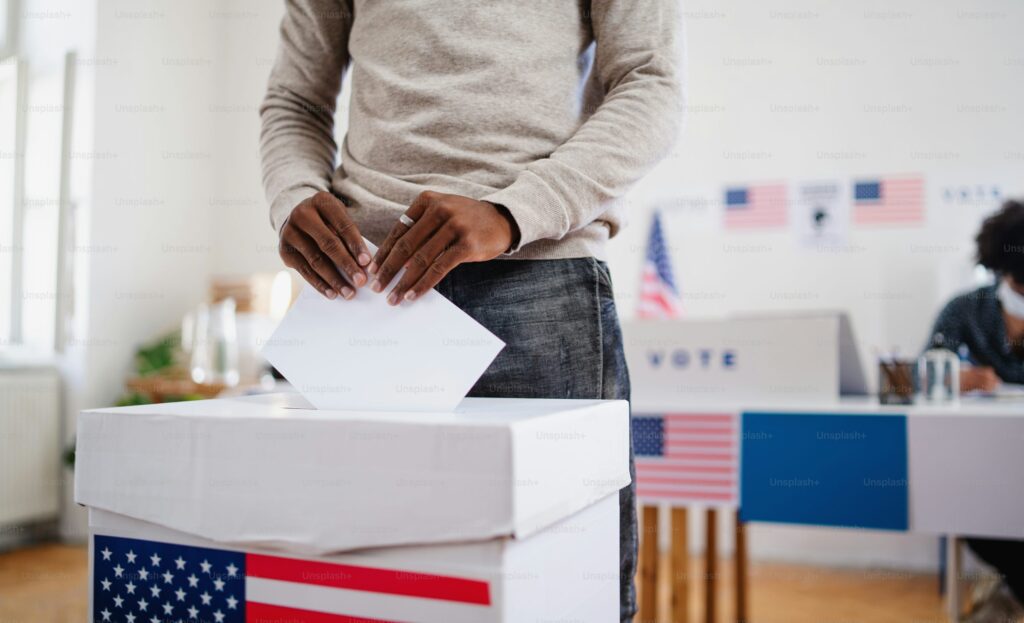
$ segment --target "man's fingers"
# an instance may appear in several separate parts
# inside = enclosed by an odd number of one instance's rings
[[[323,281],[327,283],[330,289],[346,298],[351,298],[354,294],[354,290],[345,282],[334,263],[318,246],[310,237],[293,227],[288,227],[282,238],[282,244],[294,247],[301,255],[306,265]],[[293,268],[301,272],[300,263]],[[304,273],[304,278],[315,286]],[[329,298],[333,298],[329,294],[325,293]]]
[[[323,220],[343,241],[349,253],[359,266],[366,266],[371,260],[370,254],[357,227],[349,215],[343,203],[335,197],[331,196],[325,198],[317,204],[317,210]]]
[[[395,241],[390,251],[379,266],[371,287],[376,292],[382,292],[398,272],[413,256],[420,248],[438,229],[443,223],[443,217],[436,211],[427,210],[410,228]]]
[[[334,230],[325,223],[319,213],[314,211],[307,215],[297,224],[305,235],[313,240],[321,252],[329,258],[336,268],[344,276],[348,283],[358,287],[366,283],[366,275]]]
[[[371,274],[375,274],[388,256],[397,240],[405,234],[412,227],[401,222],[397,222],[378,249],[368,269]],[[419,194],[404,214],[414,222],[418,222],[425,212],[428,206],[436,197],[436,193],[424,192]]]
[[[389,295],[387,300],[392,305],[397,304],[404,298],[412,286],[418,282],[421,278],[434,264],[437,259],[457,238],[449,227],[442,227],[428,240],[415,251],[406,263],[406,270]],[[412,300],[415,296],[407,300]]]
[[[332,299],[336,297],[337,293],[322,279],[310,268],[305,258],[298,249],[282,240],[279,251],[285,265],[296,270],[306,281],[326,297]]]
[[[334,299],[337,295],[336,291],[333,289],[310,268],[308,264],[303,261],[303,263],[294,267],[304,279],[324,296],[329,299]]]
[[[464,261],[466,253],[457,245],[447,247],[424,272],[422,276],[403,296],[403,300],[411,301],[417,299],[434,287],[450,272]]]

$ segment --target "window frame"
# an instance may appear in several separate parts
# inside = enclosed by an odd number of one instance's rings
[[[11,238],[9,319],[10,324],[6,347],[17,348],[23,343],[22,327],[23,267],[24,243],[24,186],[26,133],[27,69],[25,62],[17,57],[11,56],[0,59],[0,78],[12,81],[15,89],[14,143],[12,151],[13,159],[10,224],[11,228]]]
[[[3,30],[0,34],[0,60],[5,60],[14,55],[17,49],[18,22],[19,14],[18,10],[22,0],[0,0],[0,10],[4,13],[6,18]]]

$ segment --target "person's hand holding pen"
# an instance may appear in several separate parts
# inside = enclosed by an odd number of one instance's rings
[[[995,372],[993,368],[988,366],[966,365],[960,371],[960,392],[979,391],[990,393],[996,391],[1001,383],[1001,380]]]

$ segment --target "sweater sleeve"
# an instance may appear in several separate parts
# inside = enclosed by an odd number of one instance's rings
[[[557,239],[592,222],[607,209],[607,203],[620,197],[670,151],[679,132],[683,109],[681,34],[678,0],[592,0],[590,9],[595,42],[594,69],[605,96],[594,113],[577,129],[576,133],[545,158],[530,163],[508,187],[480,199],[507,207],[520,229],[519,248],[538,239]]]
[[[271,71],[265,96],[259,110],[261,121],[260,148],[264,188],[270,207],[271,224],[279,231],[296,204],[318,192],[329,189],[337,151],[333,134],[336,103],[344,72],[349,64],[348,41],[353,15],[350,3],[346,0],[288,0],[280,29],[280,41],[276,59]]]

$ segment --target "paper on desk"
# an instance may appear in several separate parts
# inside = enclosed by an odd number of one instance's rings
[[[329,300],[307,284],[262,350],[264,356],[317,409],[433,411],[451,411],[458,405],[504,346],[503,342],[455,305],[433,290],[413,302],[392,307],[386,303],[386,293],[374,293],[367,287],[360,288],[353,300]]]

